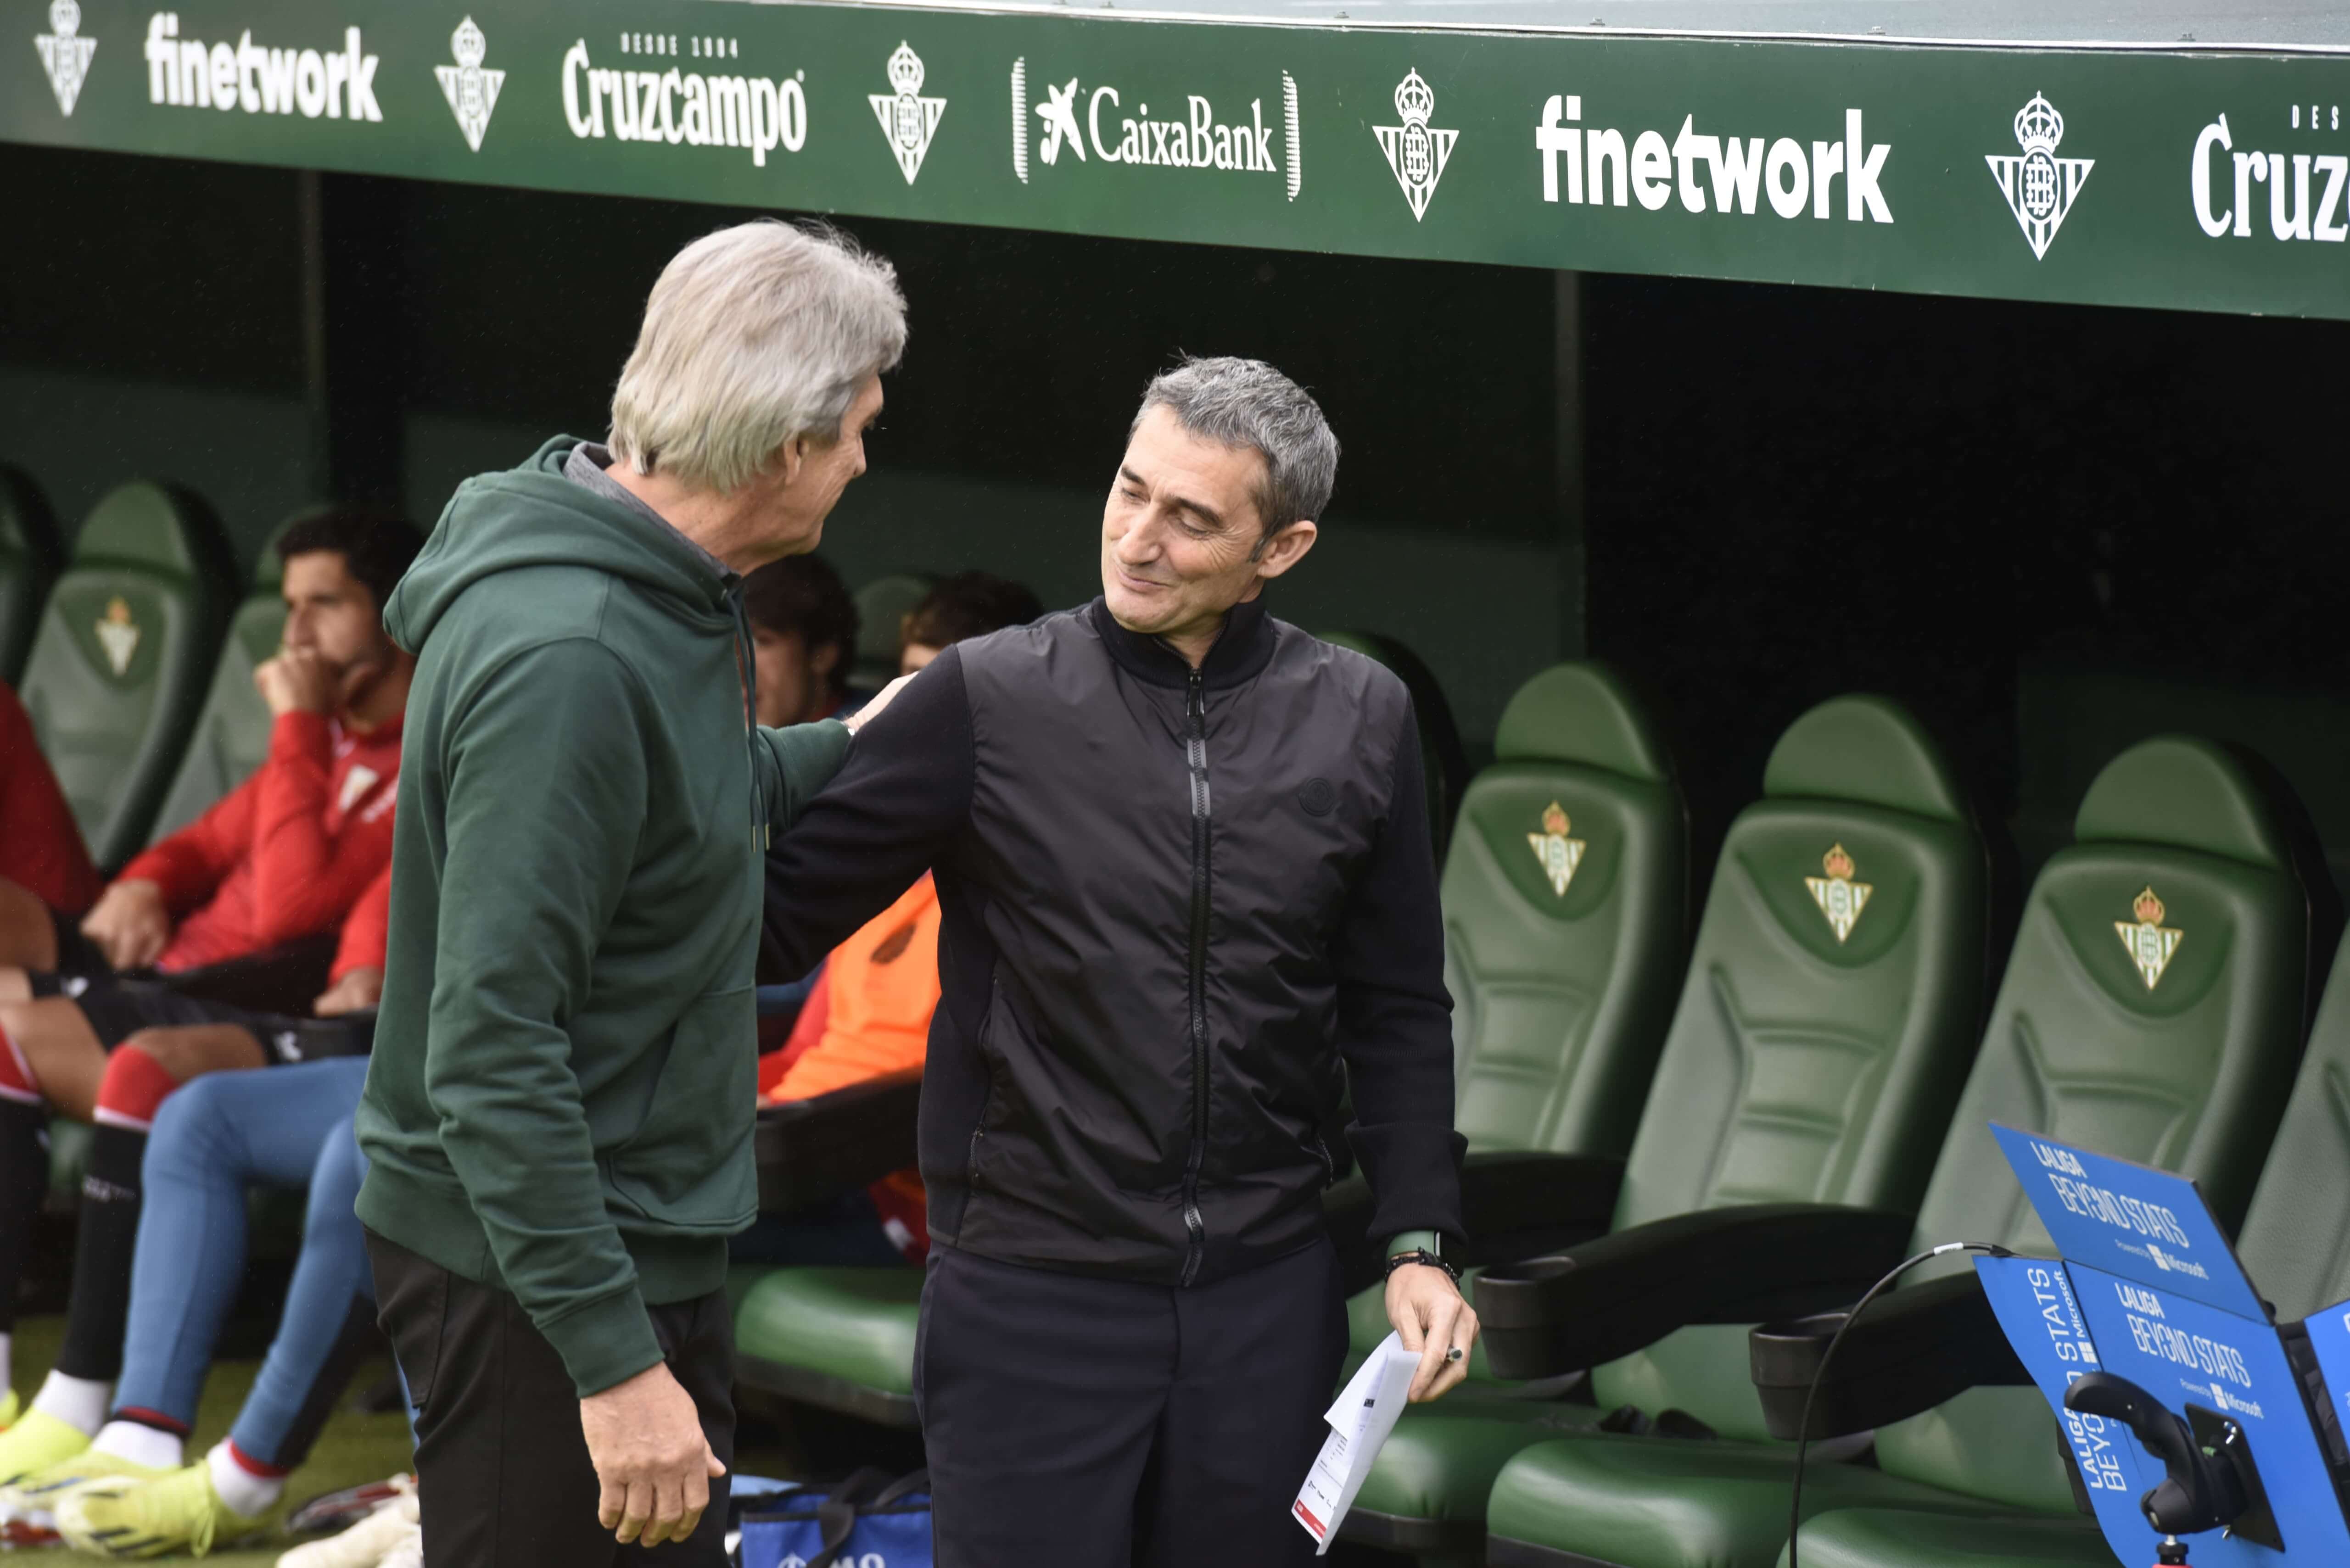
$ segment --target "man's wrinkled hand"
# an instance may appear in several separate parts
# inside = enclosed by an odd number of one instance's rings
[[[80,924],[80,929],[117,971],[134,971],[151,967],[169,942],[172,924],[161,886],[148,879],[118,880],[109,887]]]
[[[580,1401],[582,1428],[600,1489],[598,1520],[623,1544],[639,1542],[648,1547],[691,1537],[710,1501],[709,1480],[726,1472],[708,1445],[693,1402],[663,1363]]]
[[[1443,1270],[1414,1262],[1398,1267],[1388,1276],[1384,1299],[1388,1315],[1405,1349],[1419,1353],[1420,1361],[1408,1393],[1410,1402],[1432,1401],[1462,1381],[1467,1372],[1467,1357],[1479,1332],[1479,1320]]]
[[[842,721],[852,734],[879,715],[904,687],[916,677],[914,673],[896,677],[858,710]]]

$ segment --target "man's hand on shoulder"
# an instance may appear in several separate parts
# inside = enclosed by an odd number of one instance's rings
[[[1425,1402],[1439,1397],[1466,1378],[1468,1355],[1480,1331],[1476,1315],[1443,1269],[1414,1263],[1397,1266],[1388,1276],[1384,1298],[1388,1315],[1405,1349],[1419,1352],[1421,1359],[1408,1394],[1410,1402]]]
[[[691,1536],[710,1500],[709,1480],[726,1472],[709,1447],[693,1402],[662,1363],[579,1402],[583,1431],[600,1487],[598,1520],[623,1544],[640,1541],[647,1547]]]
[[[864,705],[842,721],[852,735],[881,713],[902,689],[915,678],[915,674],[906,674],[894,679]]]

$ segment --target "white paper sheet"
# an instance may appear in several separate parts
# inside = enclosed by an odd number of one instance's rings
[[[1395,1426],[1420,1358],[1402,1346],[1399,1334],[1391,1333],[1363,1364],[1325,1415],[1332,1432],[1317,1456],[1293,1506],[1293,1516],[1317,1542],[1317,1555],[1326,1554],[1381,1447]]]

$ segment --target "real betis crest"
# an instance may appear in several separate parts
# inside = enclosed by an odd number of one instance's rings
[[[485,68],[486,39],[473,19],[467,16],[451,37],[454,64],[434,66],[435,76],[471,151],[478,153],[506,75],[505,70]]]
[[[96,634],[115,676],[120,678],[126,674],[140,639],[141,631],[133,619],[131,609],[124,597],[116,595],[108,603],[104,616],[95,626]]]
[[[2164,904],[2148,885],[2137,898],[2132,908],[2137,921],[2115,921],[2116,929],[2149,991],[2156,987],[2183,939],[2184,931],[2162,925],[2166,911]]]
[[[903,175],[910,186],[915,182],[946,105],[945,99],[919,97],[926,75],[925,67],[908,43],[903,41],[889,58],[888,72],[895,94],[868,94],[868,99]]]
[[[1805,885],[1841,944],[1846,941],[1873,892],[1873,885],[1854,881],[1856,867],[1854,859],[1838,842],[1824,856],[1825,877],[1805,877]]]
[[[1398,87],[1392,98],[1402,126],[1374,126],[1374,133],[1417,221],[1422,220],[1460,134],[1456,130],[1432,128],[1430,122],[1436,99],[1428,83],[1413,68]]]
[[[1561,804],[1554,800],[1542,815],[1543,831],[1526,836],[1536,857],[1557,896],[1565,897],[1586,848],[1586,841],[1568,836],[1571,822]]]
[[[82,15],[76,0],[53,0],[47,10],[52,32],[35,36],[35,43],[62,112],[70,117],[87,76],[97,40],[78,36]]]
[[[1988,163],[2036,259],[2043,258],[2093,166],[2093,160],[2059,157],[2054,153],[2064,134],[2064,119],[2043,96],[2036,94],[2015,117],[2012,129],[2021,151],[2016,155],[1986,155]]]

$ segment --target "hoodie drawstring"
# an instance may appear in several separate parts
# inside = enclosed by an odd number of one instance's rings
[[[729,573],[725,594],[733,623],[735,649],[743,693],[746,727],[746,762],[750,764],[753,801],[752,838],[763,852],[770,846],[771,817],[764,796],[754,748],[760,743],[757,736],[755,651],[743,599],[742,577]]]

